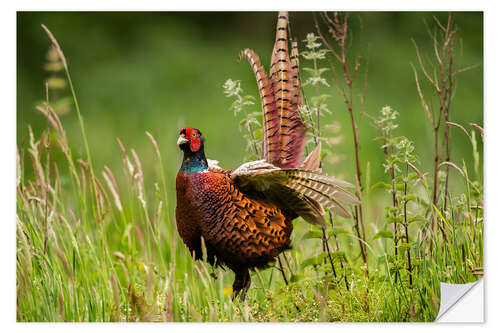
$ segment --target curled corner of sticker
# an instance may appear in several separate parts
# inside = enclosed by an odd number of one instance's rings
[[[438,322],[484,322],[484,299],[483,278],[475,282],[464,284],[458,284],[440,283],[441,296],[440,299],[440,309],[435,321]]]

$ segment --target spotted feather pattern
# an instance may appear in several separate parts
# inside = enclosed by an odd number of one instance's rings
[[[265,201],[252,199],[240,191],[227,174],[222,170],[218,172],[195,173],[189,174],[179,172],[177,179],[177,206],[176,213],[178,230],[188,248],[196,253],[200,251],[200,237],[205,239],[209,256],[217,256],[218,260],[230,267],[249,266],[264,266],[282,251],[289,247],[292,228],[291,219],[285,215],[281,209],[274,205]]]

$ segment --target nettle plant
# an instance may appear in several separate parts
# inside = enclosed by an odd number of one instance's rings
[[[250,155],[246,156],[244,160],[248,161],[260,159],[260,153],[258,148],[261,144],[262,131],[260,118],[260,112],[255,111],[250,113],[247,109],[247,107],[255,104],[253,96],[249,95],[242,96],[243,90],[240,84],[240,80],[233,80],[229,78],[223,85],[224,92],[225,96],[229,98],[234,97],[235,99],[231,105],[230,108],[234,113],[235,118],[239,113],[243,114],[243,118],[239,124],[240,131],[245,130],[249,133],[244,135],[247,142],[246,150],[250,152]]]
[[[306,97],[306,103],[299,108],[299,111],[305,123],[311,130],[310,132],[311,138],[307,141],[317,146],[321,141],[328,142],[327,138],[321,136],[321,127],[320,118],[326,114],[331,114],[326,101],[330,95],[326,94],[320,94],[319,90],[321,86],[330,87],[330,86],[322,74],[329,70],[326,68],[319,67],[320,60],[325,60],[328,50],[322,48],[322,43],[318,41],[320,38],[313,33],[308,33],[305,40],[303,41],[307,50],[301,53],[303,58],[312,62],[313,67],[304,67],[301,69],[309,74],[302,86],[305,87],[309,85],[314,87],[316,93],[308,100]],[[325,155],[327,153],[323,150],[322,159]]]
[[[416,263],[412,261],[411,250],[418,245],[409,235],[409,227],[412,222],[425,220],[425,218],[417,214],[420,208],[421,200],[418,199],[416,187],[420,181],[426,186],[425,180],[415,165],[418,161],[412,141],[403,136],[394,136],[394,130],[399,126],[396,122],[399,113],[389,106],[385,106],[381,110],[379,117],[374,121],[381,134],[377,139],[382,142],[381,148],[385,153],[384,172],[390,175],[390,183],[381,182],[374,185],[373,188],[385,188],[390,194],[392,198],[392,205],[385,207],[385,213],[386,225],[393,225],[393,231],[385,230],[374,235],[373,239],[382,238],[392,238],[394,243],[394,254],[386,256],[391,265],[390,271],[394,276],[395,283],[405,271],[410,285],[413,284],[412,272]]]

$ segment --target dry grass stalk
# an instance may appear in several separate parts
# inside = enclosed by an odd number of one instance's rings
[[[124,273],[125,277],[125,281],[128,286],[130,283],[129,273],[128,270],[125,265],[123,261],[120,261],[120,265]]]
[[[190,313],[193,320],[194,321],[198,322],[202,322],[203,321],[201,315],[190,305],[188,305],[189,313]]]
[[[153,145],[158,158],[161,160],[161,156],[157,141],[155,139],[152,134],[147,131],[146,130],[146,134],[151,141]]]
[[[454,126],[458,128],[463,132],[470,138],[470,136],[466,129],[461,125],[457,123],[448,121],[446,123],[447,126]]]
[[[316,29],[321,39],[333,56],[337,63],[342,68],[342,82],[334,77],[335,86],[343,97],[348,112],[350,117],[354,144],[356,172],[356,183],[358,199],[362,202],[363,188],[361,177],[361,167],[359,149],[359,127],[355,120],[354,109],[353,84],[357,73],[359,73],[361,56],[356,56],[352,63],[349,63],[351,57],[348,52],[351,33],[348,22],[349,14],[335,12],[331,14],[326,13],[321,13],[321,18],[326,27],[332,42],[329,42],[321,30],[317,21],[315,23]],[[366,241],[366,236],[363,211],[363,206],[361,203],[356,209],[355,220],[357,225],[355,228],[358,235],[362,255],[366,268],[366,273],[368,277],[368,273]],[[334,69],[331,73],[335,73]],[[364,99],[362,97],[362,104]]]
[[[154,269],[152,268],[147,271],[146,278],[146,300],[149,305],[153,304],[153,298],[154,286],[153,287],[154,280],[153,282],[154,276]],[[154,264],[150,265],[153,266],[153,265]]]
[[[145,239],[143,231],[141,229],[137,223],[138,222],[134,223],[134,228],[136,236],[139,241],[141,246],[144,247],[145,243]]]
[[[165,321],[169,322],[173,321],[173,296],[174,284],[175,270],[175,266],[171,265],[170,268],[170,272],[167,281],[166,285],[165,300],[165,308],[164,317]]]
[[[46,185],[45,180],[45,176],[42,165],[40,159],[40,152],[39,147],[40,141],[35,141],[33,133],[31,126],[28,126],[29,132],[30,142],[30,146],[27,151],[29,152],[32,160],[33,168],[34,172],[36,172],[37,180],[38,180],[38,184],[41,188],[45,188]]]
[[[58,42],[54,36],[48,28],[43,24],[42,23],[42,28],[44,29],[55,47],[56,51],[66,70],[68,68],[66,59],[62,50]]]
[[[82,141],[84,145],[89,165],[89,172],[91,175],[90,179],[91,181],[91,191],[93,191],[95,196],[95,205],[93,205],[94,212],[97,218],[102,221],[104,215],[102,212],[102,193],[99,195],[96,183],[96,178],[94,175],[91,156],[84,125],[74,87],[73,86],[66,59],[62,50],[58,42],[54,36],[51,32],[46,26],[42,24],[42,28],[44,29],[52,43],[64,67],[66,75],[67,81],[69,84],[79,122],[82,137]],[[46,93],[47,97],[46,102],[47,110],[49,110],[48,104],[48,85],[46,85]]]
[[[118,191],[118,186],[117,188],[116,182],[113,176],[113,175],[107,166],[103,167],[106,170],[102,171],[102,175],[109,189],[113,196],[117,209],[121,212],[123,210]]]
[[[131,178],[133,187],[134,181],[135,169],[128,156],[127,151],[125,147],[119,138],[116,139],[119,145],[123,155],[123,160],[125,173]]]
[[[79,159],[76,161],[80,164],[82,172],[82,185],[85,186],[86,180],[85,173],[87,174],[90,181],[94,186],[94,192],[95,198],[99,208],[97,217],[101,219],[105,216],[104,205],[104,199],[109,205],[109,199],[105,190],[102,184],[99,180],[94,174],[91,169],[90,163]],[[85,187],[83,192],[85,194]]]
[[[124,254],[118,251],[114,251],[113,254],[114,257],[120,260],[125,260],[125,258]]]
[[[146,303],[143,295],[139,294],[138,294],[134,291],[130,285],[129,284],[128,293],[129,291],[131,310],[131,320],[136,321],[136,320],[145,321],[150,321],[150,316],[146,308]]]
[[[73,273],[71,267],[68,262],[64,254],[60,249],[56,248],[55,247],[55,251],[57,255],[60,259],[67,274],[71,282],[73,283]]]
[[[164,203],[160,200],[158,204],[158,205],[157,209],[155,213],[154,224],[155,228],[159,228],[161,219],[162,205]],[[159,232],[159,229],[158,230]]]
[[[135,150],[131,148],[131,153],[134,159],[136,167],[135,168],[136,172],[133,177],[133,178],[137,180],[137,186],[139,194],[138,193],[138,198],[142,205],[145,210],[146,208],[146,201],[144,196],[143,181],[144,181],[143,176],[143,172],[141,163],[139,158]]]
[[[61,317],[62,321],[64,321],[66,322],[67,320],[64,313],[64,301],[63,296],[61,292],[61,291],[58,292],[59,310],[59,314]]]
[[[112,274],[111,278],[111,282],[113,294],[114,308],[112,321],[120,321],[121,314],[120,307],[120,299],[118,282],[117,278],[115,274]]]
[[[480,133],[481,135],[481,137],[484,141],[484,132],[483,128],[478,125],[474,123],[470,123],[470,125],[477,129]]]
[[[455,51],[457,40],[457,28],[453,20],[450,12],[445,26],[434,16],[436,27],[432,30],[426,22],[427,31],[432,45],[433,60],[426,63],[416,42],[412,41],[414,45],[420,70],[424,73],[425,80],[431,88],[434,96],[438,101],[438,108],[433,107],[432,98],[424,95],[415,65],[411,64],[415,78],[417,91],[426,115],[432,125],[434,134],[434,162],[432,202],[437,207],[439,199],[438,195],[439,191],[438,170],[442,162],[450,163],[451,155],[450,134],[449,127],[454,126],[460,129],[469,136],[466,130],[460,125],[450,121],[450,106],[454,96],[457,75],[469,68],[457,69],[457,62],[455,58]],[[447,198],[449,179],[449,172],[447,168],[443,193],[443,209],[447,210]],[[443,227],[433,212],[432,214],[431,231],[435,230],[433,226],[437,223],[444,237],[447,238]],[[431,236],[430,243],[430,250],[432,254],[433,244]],[[440,141],[440,132],[444,135]],[[438,146],[441,140],[441,147]]]

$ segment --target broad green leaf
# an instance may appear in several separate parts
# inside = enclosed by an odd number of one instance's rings
[[[400,250],[404,250],[411,249],[411,245],[406,243],[400,243],[399,245],[398,243],[398,247]]]
[[[305,278],[305,275],[303,274],[293,274],[290,279],[290,282],[297,282]]]
[[[371,190],[378,189],[378,188],[387,189],[391,189],[391,185],[389,184],[387,184],[383,182],[379,182],[375,184],[371,187]]]
[[[387,222],[390,223],[400,223],[404,220],[403,219],[401,216],[391,216],[387,217]]]
[[[323,261],[324,258],[327,257],[327,253],[326,252],[322,252],[317,255],[312,257],[305,260],[301,263],[301,267],[304,268],[308,266],[314,266],[321,265]]]
[[[346,234],[347,235],[351,233],[347,230],[343,228],[338,227],[334,227],[328,233],[329,236],[336,235]]]
[[[393,233],[389,231],[381,231],[377,233],[376,233],[372,239],[373,240],[380,238],[389,238],[389,239],[393,238]]]
[[[404,197],[406,201],[416,200],[418,198],[414,195],[412,194],[408,194]]]
[[[322,237],[322,232],[317,230],[310,230],[312,231],[308,231],[302,238],[303,239],[310,239],[317,238],[321,239]]]
[[[408,220],[408,224],[409,223],[417,221],[425,221],[423,222],[428,221],[426,220],[428,219],[423,216],[418,215],[416,216],[412,216],[408,217],[407,222]]]

